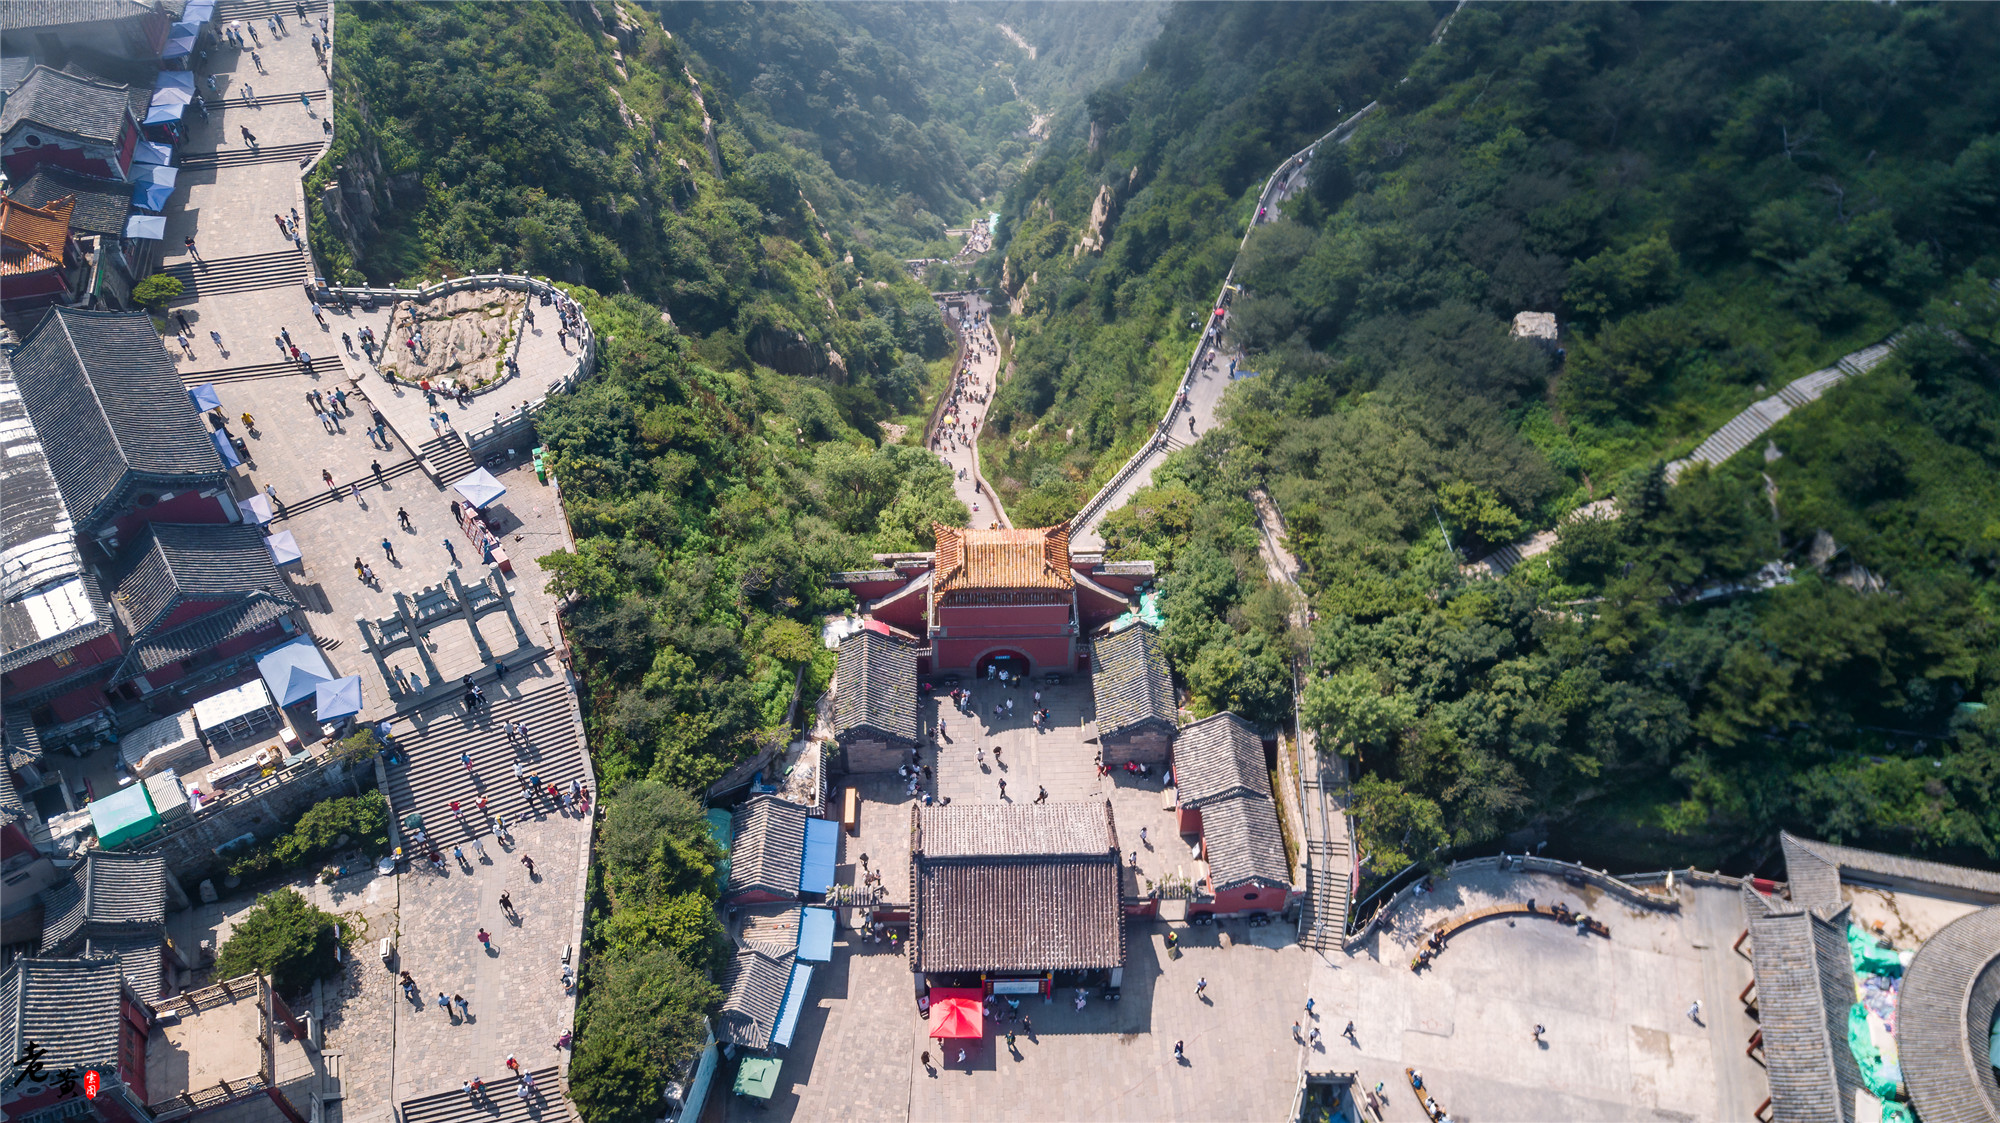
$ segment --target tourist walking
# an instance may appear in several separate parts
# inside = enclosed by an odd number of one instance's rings
[[[499,897],[498,902],[503,912],[511,916],[515,913],[514,907],[509,892],[503,891]]]
[[[387,557],[392,563],[396,561],[392,542],[386,537],[381,541],[381,545]]]
[[[1198,979],[1196,986],[1196,992],[1198,997],[1204,996],[1206,988],[1208,984],[1204,976]]]

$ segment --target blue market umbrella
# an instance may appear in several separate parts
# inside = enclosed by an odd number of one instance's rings
[[[195,407],[200,411],[217,410],[221,408],[219,397],[213,384],[201,384],[191,388],[187,392]]]
[[[344,678],[320,682],[315,689],[316,716],[323,721],[358,713],[363,706],[360,676],[349,676]]]

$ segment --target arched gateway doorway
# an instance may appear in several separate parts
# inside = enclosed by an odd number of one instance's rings
[[[975,662],[974,673],[977,678],[983,679],[995,677],[997,671],[1005,670],[1011,678],[1016,676],[1027,677],[1032,669],[1030,661],[1025,655],[1016,651],[1001,649],[984,654]]]

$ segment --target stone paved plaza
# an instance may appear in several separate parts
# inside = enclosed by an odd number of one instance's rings
[[[291,583],[336,674],[362,676],[365,721],[395,715],[410,758],[394,770],[396,798],[430,808],[451,778],[432,756],[455,768],[460,750],[506,756],[497,723],[465,724],[452,715],[460,676],[480,672],[496,706],[540,690],[535,721],[565,759],[542,764],[552,778],[590,777],[571,723],[564,668],[546,654],[562,647],[538,557],[567,548],[568,537],[557,489],[537,481],[523,446],[489,467],[509,490],[490,511],[514,572],[503,584],[513,610],[443,618],[427,626],[423,656],[412,644],[384,657],[389,667],[424,673],[428,689],[392,696],[379,664],[364,649],[358,620],[395,616],[397,590],[413,595],[455,577],[472,587],[490,573],[450,512],[454,494],[419,464],[419,448],[435,436],[420,393],[384,380],[360,351],[342,344],[367,324],[386,345],[392,308],[315,310],[305,294],[311,259],[283,234],[273,215],[305,211],[298,160],[286,156],[184,170],[167,218],[165,267],[188,279],[188,293],[173,306],[192,322],[195,356],[178,360],[186,384],[213,383],[232,430],[245,438],[250,456],[232,487],[239,501],[270,488],[280,503],[272,531],[290,531],[305,557]],[[340,1098],[328,1104],[332,1119],[387,1123],[399,1102],[449,1089],[474,1075],[502,1085],[510,1052],[532,1071],[564,1063],[553,1041],[574,1019],[575,999],[562,985],[563,955],[579,938],[589,832],[586,820],[559,812],[511,823],[518,845],[504,848],[485,823],[477,824],[486,855],[442,875],[414,870],[386,876],[361,870],[330,885],[299,882],[300,891],[356,926],[348,970],[319,994],[329,1072]],[[323,144],[326,78],[315,62],[305,27],[264,42],[262,74],[244,53],[219,48],[201,74],[216,74],[210,122],[195,121],[186,153],[245,157],[249,128],[263,150]],[[555,310],[536,307],[536,325],[524,329],[521,294],[497,292],[490,301],[473,293],[459,303],[505,303],[504,316],[461,312],[489,330],[518,333],[520,375],[462,405],[442,405],[455,430],[482,430],[571,371],[578,342],[557,340]],[[255,899],[241,892],[183,914],[176,939],[220,941]],[[386,935],[426,993],[421,1008],[406,1002],[376,948]],[[306,393],[347,394],[347,407],[330,432],[316,419]],[[434,1005],[438,989],[466,997],[472,1016],[459,1022]],[[308,368],[291,363],[276,338],[283,331],[313,361]],[[479,330],[432,323],[426,334],[445,341]],[[370,433],[372,408],[382,412],[389,430],[379,443]],[[495,660],[516,672],[502,685],[489,678]],[[373,584],[356,578],[357,557],[374,568]],[[510,918],[497,903],[505,889],[519,912]],[[474,937],[482,925],[493,937],[491,954]],[[200,262],[180,248],[189,236],[197,240]],[[523,852],[536,858],[535,878],[517,860]],[[245,82],[254,86],[258,104],[242,97]]]

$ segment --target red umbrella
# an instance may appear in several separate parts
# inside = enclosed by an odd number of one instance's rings
[[[931,1037],[945,1039],[983,1038],[983,1021],[982,992],[976,988],[939,988],[933,990]]]

